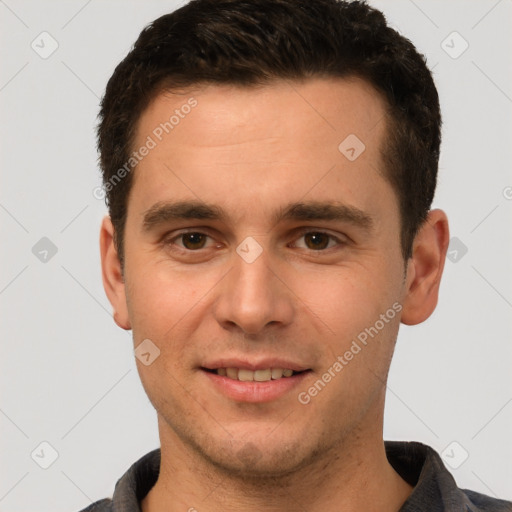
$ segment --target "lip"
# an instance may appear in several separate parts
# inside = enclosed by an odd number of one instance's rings
[[[311,368],[289,360],[277,358],[266,358],[255,361],[254,358],[252,361],[242,358],[226,358],[212,361],[201,365],[201,368],[205,368],[211,370],[215,370],[219,368],[232,368],[245,369],[254,371],[272,368],[290,369],[297,372],[301,372]]]
[[[262,382],[250,381],[240,381],[236,380],[210,372],[204,369],[200,369],[201,372],[209,381],[218,392],[230,399],[238,402],[255,403],[267,403],[278,399],[291,392],[295,388],[299,387],[300,383],[312,372],[308,370],[288,377],[283,377],[279,379]]]

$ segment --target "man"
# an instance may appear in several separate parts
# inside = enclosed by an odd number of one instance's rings
[[[425,321],[435,309],[449,238],[447,217],[441,210],[430,210],[436,184],[441,122],[437,92],[424,60],[410,42],[388,27],[382,14],[362,3],[331,0],[196,0],[150,24],[112,75],[103,98],[98,138],[109,216],[103,221],[100,238],[104,285],[119,327],[132,330],[139,375],[157,414],[161,447],[138,461],[118,482],[113,497],[89,506],[86,511],[350,511],[512,511],[512,504],[458,488],[435,451],[420,443],[384,443],[382,434],[386,381],[400,322],[411,325]]]

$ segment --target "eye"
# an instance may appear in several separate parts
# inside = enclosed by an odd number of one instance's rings
[[[327,233],[319,231],[309,231],[301,233],[299,239],[302,238],[304,239],[304,246],[297,245],[297,243],[293,244],[294,248],[295,247],[303,248],[315,251],[319,251],[333,247],[337,245],[343,245],[343,241],[336,237]]]
[[[200,232],[185,232],[166,240],[166,244],[171,246],[176,245],[179,249],[183,249],[191,251],[195,251],[204,248],[206,244],[207,239],[210,238],[207,234]],[[177,243],[181,240],[181,244]]]
[[[346,241],[328,233],[321,231],[304,230],[298,234],[297,241],[291,244],[292,247],[319,252],[336,246],[345,245]],[[212,237],[205,233],[194,231],[183,232],[168,238],[164,242],[166,246],[181,252],[198,252],[202,249],[208,249],[208,240]],[[303,239],[302,244],[298,241]]]

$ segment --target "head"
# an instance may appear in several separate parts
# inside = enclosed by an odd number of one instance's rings
[[[440,112],[437,92],[424,60],[409,41],[388,26],[382,14],[363,3],[328,0],[196,0],[148,25],[109,81],[101,109],[98,135],[101,164],[110,217],[104,221],[101,239],[104,283],[119,326],[133,330],[135,347],[150,339],[149,352],[160,355],[148,365],[138,362],[142,382],[159,415],[161,438],[184,446],[226,471],[284,474],[322,456],[343,441],[380,435],[385,383],[400,321],[413,324],[425,320],[435,308],[449,232],[443,212],[429,212],[435,189],[440,141]],[[259,367],[264,364],[279,368],[287,363],[301,373],[284,384],[292,389],[267,400],[250,400],[235,389],[217,388],[215,372],[231,366]]]
[[[414,235],[425,220],[434,196],[439,158],[441,118],[437,91],[423,56],[418,53],[412,43],[387,25],[383,14],[361,2],[268,0],[242,1],[195,0],[176,11],[156,20],[143,30],[130,53],[117,67],[108,84],[102,103],[98,136],[98,144],[109,213],[115,228],[117,247],[121,260],[124,256],[123,239],[129,195],[138,158],[131,159],[137,126],[142,112],[159,93],[204,84],[233,85],[252,87],[278,80],[303,80],[315,77],[362,78],[382,96],[385,105],[387,130],[381,153],[386,165],[381,171],[395,191],[401,215],[401,246],[404,259],[410,258]]]

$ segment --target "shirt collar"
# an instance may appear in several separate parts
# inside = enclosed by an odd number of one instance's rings
[[[385,441],[385,447],[388,460],[398,474],[414,488],[410,496],[398,512],[417,512],[425,509],[427,503],[429,512],[441,512],[455,510],[466,512],[476,512],[480,510],[470,500],[465,492],[458,488],[454,479],[444,465],[437,452],[428,446],[417,442]],[[141,512],[140,503],[157,481],[160,469],[161,453],[159,448],[150,452],[134,463],[124,475],[117,482],[112,500],[112,512]]]

